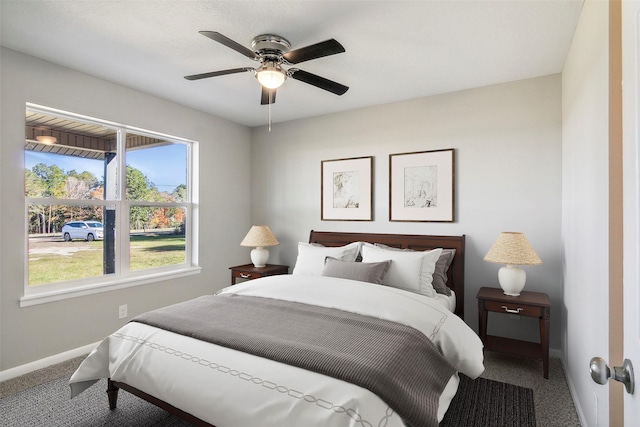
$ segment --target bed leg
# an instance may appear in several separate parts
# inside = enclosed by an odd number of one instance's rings
[[[107,391],[109,403],[109,407],[111,410],[116,409],[117,403],[118,393],[119,389],[114,383],[111,379],[108,379],[108,386]]]

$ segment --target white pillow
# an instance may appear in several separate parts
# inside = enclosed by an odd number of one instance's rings
[[[354,262],[360,251],[361,242],[356,242],[340,247],[326,247],[322,245],[298,242],[298,254],[295,266],[292,275],[304,275],[321,276],[324,268],[326,257],[331,257],[343,261]]]
[[[368,243],[364,243],[362,247],[362,262],[378,262],[388,260],[392,261],[388,270],[381,284],[402,289],[435,298],[438,295],[432,285],[434,271],[437,262],[442,252],[441,248],[431,250],[422,252],[413,252],[384,249]]]

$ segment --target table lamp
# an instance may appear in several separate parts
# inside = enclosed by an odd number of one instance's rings
[[[255,267],[265,267],[269,257],[269,250],[265,247],[279,245],[278,241],[271,231],[269,227],[264,225],[260,226],[253,225],[242,241],[240,246],[256,247],[251,252],[251,260]]]
[[[519,296],[525,285],[526,279],[526,273],[518,265],[539,265],[543,263],[522,232],[501,232],[500,234],[484,258],[485,261],[502,264],[506,265],[499,270],[498,277],[499,283],[505,294],[512,296]]]

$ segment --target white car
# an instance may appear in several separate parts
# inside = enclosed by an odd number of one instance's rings
[[[103,239],[103,224],[96,221],[73,221],[64,225],[62,229],[62,234],[65,241],[70,241],[74,239],[81,239],[89,241],[93,241],[97,239]]]

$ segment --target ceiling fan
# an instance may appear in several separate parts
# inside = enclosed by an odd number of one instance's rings
[[[247,57],[260,63],[257,68],[243,67],[186,76],[186,80],[196,80],[230,74],[246,72],[254,72],[255,76],[262,86],[261,101],[262,105],[274,103],[276,90],[289,77],[339,95],[345,94],[349,87],[317,75],[295,68],[283,69],[282,65],[288,66],[315,59],[344,52],[344,47],[334,39],[328,40],[291,51],[289,41],[279,35],[267,34],[256,36],[252,41],[250,49],[217,32],[211,31],[200,31],[199,33],[240,53]]]

